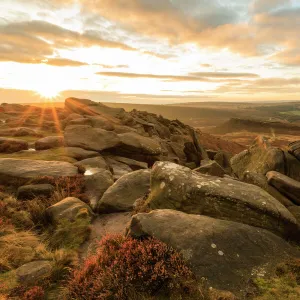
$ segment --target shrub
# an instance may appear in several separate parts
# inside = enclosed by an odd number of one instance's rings
[[[27,291],[25,293],[22,300],[41,300],[45,299],[45,293],[42,287],[36,286],[33,287]]]
[[[90,226],[90,218],[85,219],[81,218],[76,218],[75,221],[70,221],[65,219],[60,222],[54,229],[50,228],[46,234],[46,239],[48,239],[48,242],[51,249],[58,249],[62,248],[71,249],[76,249],[87,240],[89,236],[91,231]]]
[[[152,238],[141,240],[136,240],[129,237],[125,238],[117,235],[107,235],[99,244],[97,254],[88,258],[85,262],[82,268],[75,270],[68,282],[67,287],[68,294],[67,299],[143,299],[145,296],[150,297],[165,294],[169,299],[171,295],[177,295],[181,299],[204,299],[200,292],[199,287],[192,273],[185,263],[180,255],[174,250],[158,240]]]

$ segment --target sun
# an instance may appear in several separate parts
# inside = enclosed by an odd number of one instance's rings
[[[55,88],[50,86],[42,86],[36,89],[36,93],[40,95],[41,97],[46,99],[49,100],[53,99],[59,96],[61,91],[61,90]]]

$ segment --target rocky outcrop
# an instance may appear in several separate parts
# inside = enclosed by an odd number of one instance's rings
[[[64,147],[63,150],[66,156],[73,158],[77,160],[82,160],[95,157],[100,155],[98,152],[94,151],[90,151],[77,147]]]
[[[227,220],[234,221],[270,230],[276,234],[287,237],[294,234],[298,231],[295,219],[283,205],[262,189],[253,185],[226,178],[221,178],[197,173],[187,168],[171,163],[161,162],[157,162],[154,166],[151,173],[151,192],[147,201],[147,205],[152,209],[172,209],[181,211],[192,214],[199,214]]]
[[[18,159],[2,158],[0,161],[0,179],[1,183],[6,183],[18,179],[25,180],[32,179],[45,176],[56,177],[70,177],[74,176],[78,174],[78,168],[71,163],[56,161],[29,160]]]
[[[285,173],[285,167],[284,154],[282,150],[278,148],[270,146],[268,140],[262,137],[258,137],[255,141],[253,145],[248,149],[234,156],[231,160],[231,165],[234,173],[241,179],[246,171],[254,172],[265,175],[267,172],[275,170],[281,173]]]
[[[286,196],[294,202],[295,204],[300,205],[300,182],[293,179],[280,173],[273,171],[267,173],[267,175],[268,183],[273,186],[281,193]]]
[[[108,131],[98,128],[94,128],[90,126],[86,125],[73,125],[67,127],[64,132],[65,144],[70,147],[79,147],[88,150],[97,151],[99,152],[111,148],[118,146],[120,143],[120,139],[116,133]]]
[[[128,234],[134,237],[152,236],[166,243],[181,253],[190,265],[195,274],[200,278],[204,277],[208,280],[208,284],[214,288],[232,291],[244,296],[245,288],[251,278],[255,278],[260,273],[267,273],[279,260],[295,254],[295,250],[286,242],[282,239],[266,230],[238,223],[210,218],[210,217],[187,214],[172,210],[156,210],[146,214],[138,214],[134,216],[129,227]]]
[[[53,193],[55,189],[51,184],[38,184],[34,185],[28,185],[19,187],[17,191],[17,195],[18,199],[26,200],[30,199],[34,199],[36,197],[50,197]]]
[[[102,213],[123,212],[129,211],[133,210],[133,206],[135,201],[139,198],[143,196],[148,193],[150,185],[150,170],[139,170],[123,176],[112,185],[104,194],[102,198],[99,202],[97,206],[97,211]]]
[[[294,142],[289,144],[288,149],[289,153],[290,153],[295,156],[299,161],[300,159],[300,141],[296,141]]]
[[[28,149],[28,142],[25,141],[20,139],[16,139],[3,137],[0,137],[0,153],[12,153]]]
[[[148,165],[146,162],[136,161],[136,160],[124,157],[116,156],[111,156],[107,158],[109,159],[107,160],[112,159],[115,163],[116,161],[127,165],[128,166],[134,171],[142,169],[148,169]]]
[[[126,164],[111,158],[112,157],[107,157],[106,160],[107,164],[108,164],[111,171],[113,175],[114,180],[117,180],[123,176],[129,173],[133,172],[133,170]]]
[[[68,197],[53,205],[48,208],[47,207],[46,213],[49,218],[53,224],[57,225],[58,224],[63,220],[74,221],[78,218],[81,218],[86,219],[90,218],[94,215],[93,214],[90,207],[79,199],[72,197]]]
[[[42,138],[35,142],[35,149],[38,150],[45,150],[53,148],[63,147],[64,145],[64,140],[63,136],[47,136],[49,137]]]
[[[106,169],[108,170],[109,168],[104,158],[100,156],[95,157],[82,160],[74,164],[78,167],[84,168],[85,170],[94,169]]]

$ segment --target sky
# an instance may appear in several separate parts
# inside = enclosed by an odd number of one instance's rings
[[[71,96],[105,102],[150,103],[154,104],[211,101],[231,101],[300,100],[300,0],[38,0],[0,0],[0,102],[25,102],[58,101]]]

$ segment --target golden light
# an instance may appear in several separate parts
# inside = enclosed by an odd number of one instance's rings
[[[50,86],[41,86],[35,89],[36,93],[40,95],[41,97],[46,99],[49,100],[53,99],[59,96],[61,90],[58,89],[54,87]]]

